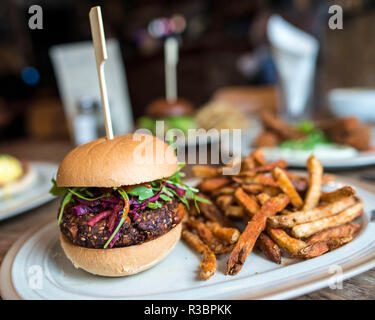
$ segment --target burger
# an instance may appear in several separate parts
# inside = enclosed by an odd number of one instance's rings
[[[35,169],[31,166],[29,162],[20,160],[10,155],[6,154],[0,154],[0,199],[6,199],[27,189],[36,181],[36,174]]]
[[[177,129],[182,130],[182,132],[186,134],[188,131],[188,129],[192,129],[196,128],[196,124],[194,116],[194,108],[192,104],[188,101],[181,98],[171,101],[161,98],[154,101],[148,105],[146,109],[145,116],[138,119],[138,125],[143,128],[147,129],[154,133],[155,133],[156,129],[156,121],[160,120],[164,121],[165,131],[167,131],[170,129]]]
[[[61,196],[61,204],[58,214],[58,222],[61,245],[66,255],[76,268],[81,268],[93,274],[111,277],[132,275],[150,268],[166,257],[173,249],[179,240],[181,233],[181,222],[189,205],[197,206],[196,201],[206,201],[196,195],[197,190],[184,184],[181,179],[183,173],[172,148],[163,141],[149,135],[128,134],[115,137],[111,140],[101,138],[75,148],[61,162],[50,193]],[[139,155],[143,156],[148,161],[141,161]]]

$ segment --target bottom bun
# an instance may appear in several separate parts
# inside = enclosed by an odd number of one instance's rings
[[[66,255],[76,268],[81,268],[90,273],[103,276],[114,277],[125,276],[135,274],[148,269],[154,266],[166,257],[173,249],[179,240],[181,235],[182,226],[181,223],[164,235],[160,237],[142,244],[119,248],[107,249],[98,249],[86,248],[75,245],[60,232],[61,245]]]

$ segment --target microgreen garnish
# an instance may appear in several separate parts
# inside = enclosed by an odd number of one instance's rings
[[[68,192],[64,197],[63,200],[61,204],[58,220],[58,225],[60,225],[64,210],[66,205],[70,202],[72,197],[72,193]]]
[[[109,193],[101,194],[103,195],[94,198],[90,198],[86,197],[81,194],[77,193],[79,192],[74,191],[74,189],[69,189],[69,192],[82,199],[88,201],[93,201],[98,200],[102,198],[109,197],[112,195]]]

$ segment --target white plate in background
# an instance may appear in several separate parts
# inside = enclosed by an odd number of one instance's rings
[[[375,151],[369,151],[367,152],[357,152],[357,154],[352,156],[342,157],[339,153],[338,156],[333,155],[329,157],[321,158],[318,157],[320,161],[325,169],[340,169],[373,165],[375,164]],[[231,139],[229,141],[229,145],[225,147],[232,153],[244,157],[248,156],[255,148],[251,147],[255,138],[262,130],[261,124],[259,125],[248,131],[243,134],[240,141]],[[270,152],[268,152],[267,148],[263,148],[264,150],[265,158],[269,161],[275,161],[281,159],[285,159],[288,163],[289,167],[304,168],[306,167],[306,160],[313,151],[307,152],[304,157],[297,157],[290,152],[289,154],[285,154],[281,148],[276,147],[274,148],[270,148]],[[372,145],[375,146],[375,128],[372,128],[371,133],[371,137]]]
[[[151,269],[130,277],[116,278],[108,278],[92,275],[80,269],[75,269],[63,252],[60,245],[56,220],[35,232],[32,231],[14,244],[5,257],[0,270],[0,293],[3,299],[170,299],[289,299],[328,286],[336,280],[341,281],[375,267],[375,223],[370,220],[371,212],[375,207],[375,195],[357,187],[357,194],[364,200],[364,213],[358,220],[362,227],[358,236],[350,243],[336,250],[307,261],[284,259],[281,266],[267,259],[257,250],[251,253],[239,274],[235,276],[225,276],[224,271],[228,256],[225,255],[218,259],[218,269],[214,276],[206,282],[199,279],[199,269],[200,257],[183,243],[179,242],[173,252],[159,264]],[[327,190],[341,187],[348,183],[337,181],[329,184]],[[33,288],[36,272],[41,275],[39,285]],[[191,180],[189,184],[195,184],[198,180]]]
[[[0,221],[24,212],[32,209],[52,200],[55,197],[48,193],[52,185],[51,180],[55,175],[57,171],[57,166],[53,164],[44,162],[31,162],[30,165],[36,173],[36,180],[26,189],[19,193],[13,195],[8,198],[0,200]]]

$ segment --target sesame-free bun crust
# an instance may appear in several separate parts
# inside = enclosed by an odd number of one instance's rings
[[[135,274],[151,268],[165,258],[173,249],[180,239],[182,226],[181,228],[181,223],[162,236],[139,245],[135,245],[127,247],[107,249],[98,249],[86,248],[75,245],[60,232],[60,239],[62,247],[66,255],[76,268],[81,268],[90,273],[103,276],[112,277],[117,277]]]
[[[178,170],[178,163],[177,158],[172,148],[168,146],[165,142],[153,136],[144,134],[125,134],[127,135],[115,136],[113,140],[108,140],[105,138],[101,138],[77,147],[68,153],[61,163],[58,170],[56,180],[58,186],[63,187],[117,187],[125,185],[132,185],[151,181],[171,176]]]

